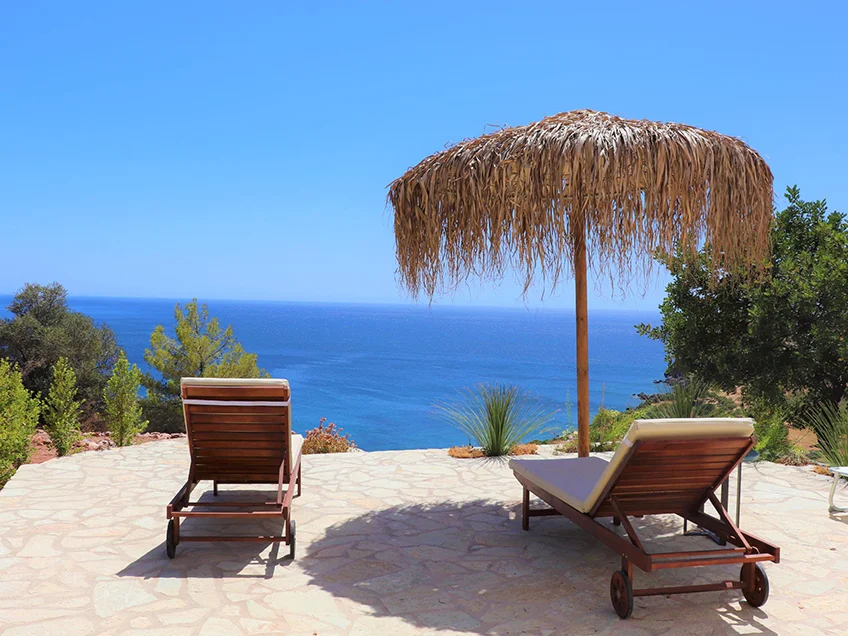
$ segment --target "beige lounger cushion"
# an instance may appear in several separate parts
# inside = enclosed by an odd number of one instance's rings
[[[292,452],[291,461],[292,465],[297,458],[301,453],[304,440],[303,436],[296,434],[292,434],[291,439],[291,446]]]
[[[753,420],[746,418],[694,418],[690,419],[659,419],[634,421],[609,463],[598,457],[565,459],[533,460],[511,460],[509,466],[518,474],[585,514],[592,509],[626,457],[634,443],[638,441],[654,440],[701,439],[715,437],[750,437],[753,433]]]

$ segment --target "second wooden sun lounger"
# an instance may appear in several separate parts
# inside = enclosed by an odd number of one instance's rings
[[[561,514],[594,536],[621,556],[621,569],[611,576],[610,594],[613,607],[620,617],[627,618],[633,612],[633,597],[740,589],[750,605],[758,607],[766,602],[769,592],[768,578],[761,562],[779,562],[779,548],[738,528],[714,493],[754,445],[753,422],[748,419],[685,419],[681,420],[636,420],[610,461],[595,457],[569,459],[511,460],[510,466],[523,488],[522,525],[528,531],[530,517]],[[629,518],[654,514],[676,514],[712,532],[733,546],[723,549],[680,552],[648,553]],[[633,564],[647,573],[666,568],[742,564],[740,579],[709,584],[633,589]],[[530,492],[545,501],[551,508],[530,508]],[[614,525],[623,525],[626,536],[620,535],[602,521],[611,517]],[[709,516],[701,510],[708,501],[713,505],[719,517]]]
[[[182,378],[181,388],[187,435],[191,460],[187,481],[167,507],[168,526],[166,540],[166,550],[169,558],[174,558],[177,545],[185,541],[240,541],[283,542],[288,545],[291,558],[295,555],[295,525],[291,512],[294,482],[300,496],[301,482],[301,451],[303,437],[292,434],[291,421],[290,389],[287,380],[268,379]],[[261,521],[277,519],[283,522],[284,534],[268,536],[228,536],[214,535],[186,536],[180,532],[180,520],[191,517]],[[204,501],[190,501],[191,493],[201,480],[213,481],[213,493],[217,497],[219,484],[277,484],[276,499],[262,501],[236,500],[224,502]]]

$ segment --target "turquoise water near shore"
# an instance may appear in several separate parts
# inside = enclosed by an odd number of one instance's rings
[[[457,389],[483,382],[507,382],[534,392],[549,408],[559,409],[554,426],[561,431],[570,427],[566,401],[576,402],[575,331],[573,311],[400,305],[333,304],[207,300],[211,314],[232,327],[247,351],[259,353],[259,364],[274,376],[288,378],[292,385],[294,426],[299,433],[314,427],[322,416],[342,427],[364,450],[378,450],[443,447],[467,442],[467,438],[435,415],[433,404],[453,397]],[[598,311],[589,313],[591,408],[594,413],[603,400],[605,407],[620,409],[638,402],[633,393],[656,391],[654,381],[662,378],[665,367],[662,345],[637,335],[633,326],[641,321],[658,322],[658,312]],[[158,323],[172,331],[175,300],[70,297],[71,307],[111,326],[131,361],[146,369],[143,356],[151,332]],[[0,297],[0,316],[5,317],[10,297]]]

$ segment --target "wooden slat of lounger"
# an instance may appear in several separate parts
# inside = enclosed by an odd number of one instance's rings
[[[217,447],[213,448],[201,446],[195,446],[195,458],[199,461],[203,458],[225,461],[235,458],[252,459],[277,459],[278,463],[282,461],[284,452],[281,448],[277,447],[261,448],[245,446],[237,448],[231,447]]]
[[[720,438],[716,439],[678,440],[648,440],[641,443],[638,453],[644,453],[667,452],[674,454],[683,455],[698,451],[707,450],[712,452],[721,451],[730,451],[746,445],[747,438],[741,438],[731,439]]]
[[[183,394],[190,399],[251,400],[289,400],[289,390],[282,386],[269,386],[265,387],[255,386],[189,386],[183,386]]]
[[[698,479],[684,480],[677,479],[673,480],[665,478],[657,478],[646,481],[618,483],[611,493],[617,496],[622,493],[640,493],[662,492],[682,490],[699,490],[703,492],[713,484],[714,477],[702,477]]]
[[[245,435],[231,434],[225,437],[210,439],[206,437],[195,436],[194,441],[194,448],[242,448],[283,449],[283,440],[280,435],[259,437],[249,434]]]
[[[189,420],[192,433],[246,433],[250,432],[259,433],[274,433],[285,434],[284,424],[268,422],[240,422],[236,423],[230,422],[219,422],[209,423],[201,421],[197,421],[193,418]]]
[[[238,415],[242,414],[253,415],[275,415],[281,417],[286,415],[288,408],[287,406],[267,406],[263,405],[249,406],[215,405],[205,405],[187,404],[186,407],[190,416],[203,420],[206,415]]]
[[[705,466],[718,466],[723,465],[735,458],[739,450],[734,451],[717,454],[705,454],[697,457],[687,456],[664,456],[663,465],[685,468],[692,465]],[[656,456],[645,454],[632,459],[627,465],[631,468],[655,468],[657,465]]]
[[[676,471],[659,468],[655,470],[642,472],[624,471],[619,480],[620,482],[631,483],[636,483],[640,481],[669,478],[667,479],[699,479],[703,477],[714,477],[725,468],[719,468],[715,470],[693,467],[686,470],[680,470]]]
[[[209,413],[198,413],[192,412],[191,415],[194,421],[210,424],[219,423],[257,423],[280,424],[284,422],[285,417],[277,414],[251,413],[250,414],[217,412]]]

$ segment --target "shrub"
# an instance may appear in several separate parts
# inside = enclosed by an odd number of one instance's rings
[[[356,448],[355,444],[350,438],[348,434],[342,434],[342,429],[331,422],[325,425],[326,418],[321,418],[317,427],[307,432],[302,451],[303,454],[312,454],[343,453]]]
[[[600,452],[614,450],[626,433],[633,419],[627,410],[623,413],[616,410],[608,409],[601,407],[590,424],[590,447],[593,451]]]
[[[650,418],[683,418],[716,417],[724,415],[736,408],[731,401],[713,393],[709,385],[697,380],[684,380],[674,385],[672,389],[666,393],[659,396],[659,400],[651,409],[647,409],[643,417]]]
[[[43,410],[45,427],[59,456],[64,456],[71,452],[74,444],[81,438],[80,431],[81,401],[76,400],[77,392],[76,375],[67,358],[61,356],[53,367],[53,378]]]
[[[0,487],[5,484],[18,468],[28,460],[31,448],[31,439],[37,426],[41,404],[23,385],[21,374],[15,365],[0,357]]]
[[[750,415],[754,418],[755,424],[756,448],[763,460],[777,462],[793,453],[793,446],[789,439],[789,429],[786,423],[786,412],[782,410],[776,410],[768,407],[763,404],[751,410]]]
[[[147,422],[143,418],[138,396],[142,375],[137,366],[129,363],[123,350],[115,365],[104,392],[104,398],[106,406],[106,422],[113,441],[119,446],[125,446],[131,444],[136,434],[143,432],[147,426]]]
[[[844,402],[837,406],[825,403],[821,405],[806,418],[807,423],[815,431],[818,438],[818,446],[824,459],[829,466],[848,466],[848,403]]]
[[[480,447],[487,456],[501,456],[509,454],[513,447],[532,435],[537,435],[551,430],[548,426],[555,414],[544,409],[536,398],[527,393],[520,393],[518,387],[501,385],[488,386],[479,385],[476,390],[468,389],[460,391],[460,397],[452,402],[436,406],[442,417],[464,433]]]

